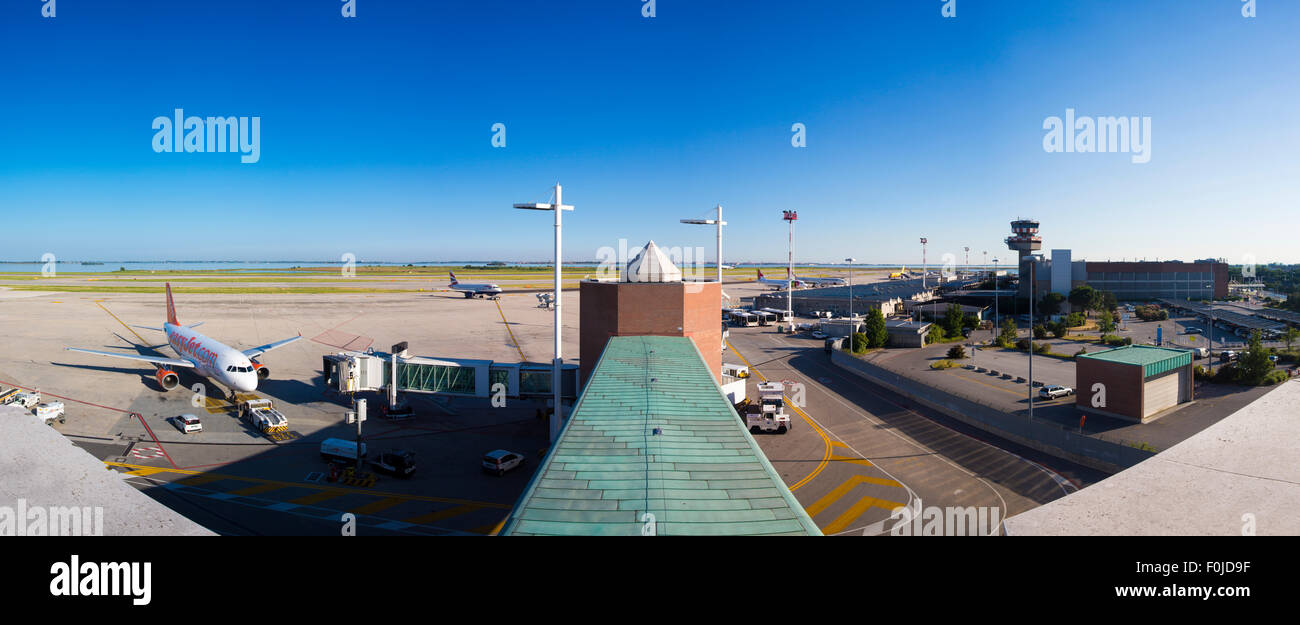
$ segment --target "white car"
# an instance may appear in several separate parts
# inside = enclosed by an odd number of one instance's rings
[[[812,332],[811,336],[816,339],[825,339],[829,336],[819,330]]]
[[[186,434],[202,432],[202,425],[200,419],[196,415],[190,414],[182,414],[175,418],[174,423],[181,432]]]
[[[1040,396],[1049,399],[1054,399],[1059,397],[1068,396],[1073,394],[1073,390],[1068,387],[1057,385],[1049,385],[1041,388],[1040,391]]]
[[[497,475],[502,476],[507,472],[520,466],[525,462],[525,457],[521,454],[504,450],[494,450],[484,455],[481,463],[483,470]]]

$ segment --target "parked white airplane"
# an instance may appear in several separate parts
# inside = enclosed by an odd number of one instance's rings
[[[177,322],[170,285],[166,284],[167,321],[162,327],[134,326],[141,328],[165,332],[170,346],[181,358],[127,354],[70,347],[66,350],[150,362],[158,368],[154,376],[166,391],[178,386],[179,378],[173,368],[188,368],[227,387],[232,392],[250,392],[256,390],[258,381],[269,377],[270,369],[261,363],[251,360],[266,352],[302,338],[301,335],[241,351],[232,348],[192,330],[203,322],[184,327]]]
[[[764,284],[770,284],[776,286],[778,290],[785,290],[792,287],[796,289],[800,288],[805,284],[798,279],[792,280],[783,280],[769,279],[765,277],[761,269],[757,269],[757,281]],[[789,273],[788,268],[786,273]]]
[[[817,278],[811,277],[801,278],[796,275],[795,279],[804,284],[815,287],[830,286],[838,286],[847,284],[844,278]]]
[[[450,288],[464,293],[466,298],[471,298],[479,296],[483,296],[492,299],[497,299],[503,291],[497,284],[467,284],[459,282],[453,272],[449,272],[450,280]]]

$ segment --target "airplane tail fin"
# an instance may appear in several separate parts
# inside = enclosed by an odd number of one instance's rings
[[[450,280],[450,284],[454,285],[458,284],[458,281],[456,277],[453,272],[449,272]]]
[[[176,317],[172,292],[170,287],[170,283],[166,283],[166,294],[167,316],[167,322],[175,325],[179,325]]]
[[[760,280],[764,279],[764,275],[761,269],[756,269],[758,279]]]

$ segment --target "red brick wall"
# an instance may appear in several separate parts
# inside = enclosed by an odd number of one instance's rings
[[[721,331],[720,292],[718,283],[622,283],[582,282],[580,288],[580,377],[584,384],[595,366],[610,336],[683,336],[693,339],[716,379],[720,381],[721,355]]]

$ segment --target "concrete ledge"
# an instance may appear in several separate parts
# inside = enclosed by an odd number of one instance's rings
[[[1300,449],[1294,442],[1300,438],[1300,420],[1295,419],[1300,401],[1300,382],[1293,379],[1199,433],[1149,459],[1090,487],[1003,521],[1009,535],[1204,535],[1241,536],[1252,521],[1257,535],[1300,535]]]
[[[29,512],[36,508],[103,508],[101,533],[105,536],[120,535],[214,535],[214,533],[152,499],[124,481],[120,473],[108,469],[101,461],[75,446],[59,432],[38,420],[31,412],[15,406],[0,406],[0,492],[0,506],[15,512],[24,508]],[[6,528],[0,531],[6,533],[14,530]]]

